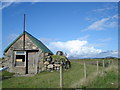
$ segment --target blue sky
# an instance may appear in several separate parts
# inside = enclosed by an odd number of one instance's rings
[[[23,15],[25,12],[26,16],[26,31],[28,32],[40,40],[47,46],[55,53],[57,50],[61,50],[67,53],[68,57],[98,57],[113,56],[117,56],[118,44],[118,33],[117,18],[118,12],[117,8],[118,8],[117,2],[55,2],[33,2],[19,2],[13,3],[5,2],[7,3],[3,3],[2,14],[2,51],[18,36],[23,32]]]

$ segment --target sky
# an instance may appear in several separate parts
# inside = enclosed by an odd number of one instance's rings
[[[2,11],[2,52],[3,54],[4,49],[23,32],[23,15],[25,12],[26,16],[26,31],[44,43],[54,54],[58,51],[62,51],[65,53],[67,53],[67,57],[74,58],[82,58],[99,57],[103,57],[112,56],[117,57],[118,53],[118,3],[116,2],[13,2],[6,2],[2,3],[2,8],[0,8]],[[2,54],[0,55],[2,58]]]

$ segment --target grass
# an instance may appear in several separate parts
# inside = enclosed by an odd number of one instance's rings
[[[104,76],[96,76],[98,77],[94,80],[95,81],[87,86],[89,88],[107,88],[105,87],[110,88],[117,88],[118,86],[118,69],[115,67],[111,68],[110,66],[111,69],[109,71],[108,69],[106,73],[108,73],[103,75]]]
[[[99,77],[99,79],[97,80],[96,78],[94,81],[96,83],[92,84],[91,85],[90,78],[88,77],[93,77],[93,74],[96,73],[96,65],[87,64],[87,76],[88,78],[86,79],[90,81],[85,86],[83,82],[81,86],[81,81],[84,80],[84,72],[83,74],[84,67],[82,62],[81,64],[81,60],[72,60],[71,63],[72,67],[70,69],[66,70],[63,71],[63,87],[66,88],[76,88],[76,87],[80,88],[84,86],[89,87],[98,87],[102,86],[106,88],[107,88],[111,87],[109,85],[103,86],[103,84],[106,84],[107,80],[108,82],[118,83],[117,82],[116,74],[114,71],[112,74],[108,74],[112,72],[109,72],[107,73],[106,78],[104,77],[105,79],[104,80],[100,79],[103,77]],[[24,76],[18,77],[13,77],[6,79],[4,79],[2,84],[3,88],[59,88],[59,71],[55,71],[51,72],[43,72],[38,74],[34,76],[24,77],[26,76],[22,77]],[[100,67],[99,69],[100,71],[104,68]],[[14,74],[6,73],[9,75],[13,75]],[[96,82],[100,82],[99,83],[97,86]],[[117,87],[117,85],[116,83],[115,86],[112,87]],[[108,81],[108,79],[107,78],[111,79],[110,80]],[[98,80],[102,80],[103,81],[100,81]],[[109,81],[111,80],[112,80],[113,81]],[[112,79],[113,78],[115,79]]]
[[[2,73],[2,77],[8,76],[12,77],[14,74],[15,73],[11,73],[7,71],[3,71]]]
[[[15,73],[11,73],[7,71],[3,71],[1,75],[2,75],[2,80],[10,78],[12,78],[14,74]]]

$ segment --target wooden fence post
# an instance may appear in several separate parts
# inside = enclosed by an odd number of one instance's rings
[[[109,59],[109,61],[109,66],[111,63]]]
[[[85,80],[87,77],[86,65],[85,60],[84,63],[84,74]]]
[[[63,86],[63,82],[62,73],[62,65],[60,65],[60,88],[64,87]]]
[[[97,59],[97,75],[99,71],[98,72],[99,68],[99,63]]]
[[[104,59],[103,61],[103,67],[102,74],[104,74],[105,64]]]
[[[105,63],[103,59],[103,68],[105,68]]]

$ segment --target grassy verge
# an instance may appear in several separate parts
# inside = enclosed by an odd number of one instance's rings
[[[87,88],[118,88],[118,67],[116,66],[110,65],[112,66],[110,66],[104,70],[104,73],[103,73],[100,71],[98,75],[96,72],[91,75],[93,76],[89,76],[88,79],[85,80],[81,83],[83,84],[77,84],[76,86],[77,88],[81,87],[84,88],[82,87]]]
[[[63,73],[63,87],[66,88],[80,88],[85,86],[86,87],[94,87],[92,88],[98,87],[98,88],[102,86],[103,87],[108,88],[112,86],[107,86],[111,84],[109,84],[105,86],[102,84],[106,84],[107,82],[114,83],[115,86],[112,87],[118,87],[116,86],[118,85],[114,82],[116,82],[117,78],[115,78],[117,74],[114,72],[111,73],[113,74],[110,74],[111,72],[107,72],[107,74],[105,74],[109,76],[105,76],[104,75],[104,80],[100,78],[102,78],[103,77],[99,77],[99,79],[96,79],[95,75],[94,77],[94,73],[96,73],[96,65],[87,64],[87,81],[85,84],[83,69],[84,71],[84,67],[80,60],[75,60],[71,61],[71,63],[72,67],[68,70],[64,70]],[[2,84],[3,86],[3,88],[59,88],[59,71],[54,71],[52,72],[43,72],[38,74],[34,76],[24,77],[26,76],[18,77],[14,77],[6,79],[4,79]],[[99,69],[100,71],[103,70],[103,67],[100,67]],[[91,82],[90,80],[94,81],[96,83]],[[100,82],[99,83],[97,86],[96,82]],[[112,81],[110,81],[111,80],[112,78]],[[114,71],[114,69],[112,70]],[[111,76],[109,75],[113,75]],[[114,79],[115,81],[113,81]],[[108,80],[109,78],[109,81]],[[100,80],[102,81],[99,81]]]
[[[90,88],[118,88],[118,71],[116,67],[114,67],[112,68],[106,72],[103,76],[99,76],[94,80],[95,81],[87,86]]]
[[[3,80],[3,88],[59,88],[59,71],[54,71],[52,72],[43,72],[38,74],[34,76],[28,77],[14,77],[7,79]],[[84,77],[83,70],[83,64],[79,63],[79,61],[73,60],[75,61],[71,61],[72,67],[68,70],[64,70],[63,73],[63,83],[65,88],[70,87],[71,85],[79,80]],[[89,74],[91,74],[93,71],[94,73],[94,71],[96,67],[92,65],[87,65],[89,66],[89,70],[91,70]],[[10,82],[12,83],[9,83]]]

